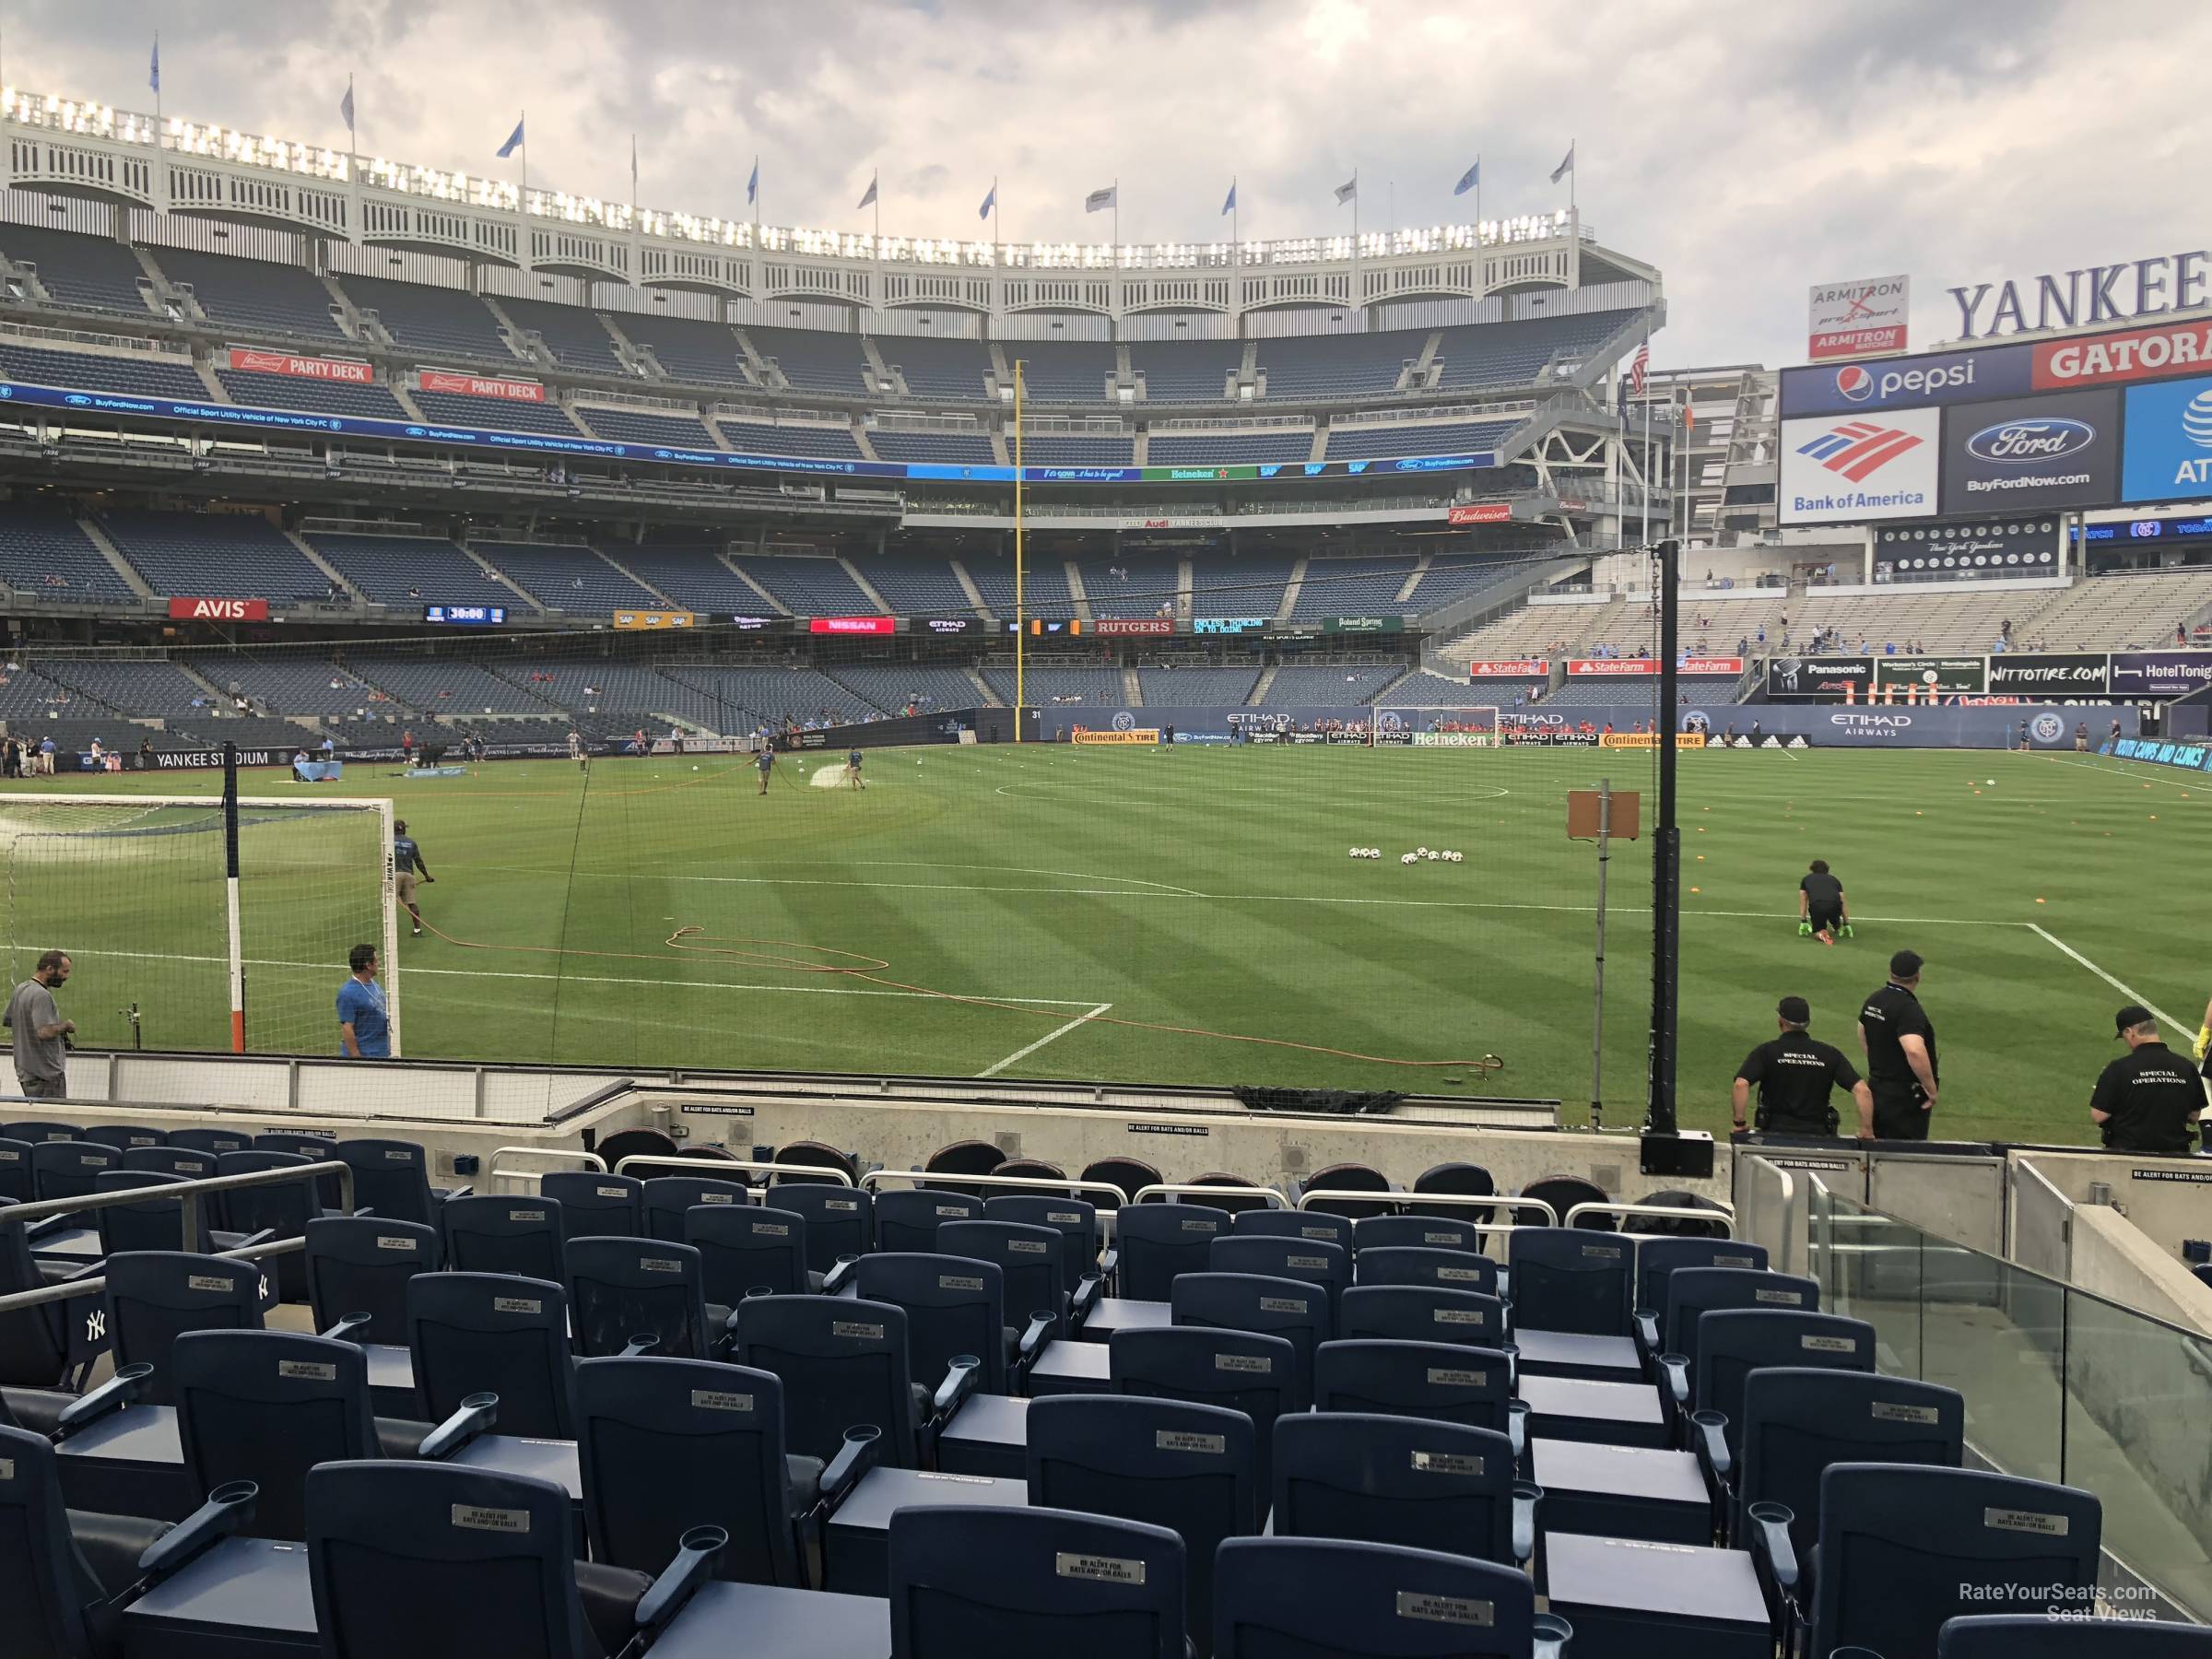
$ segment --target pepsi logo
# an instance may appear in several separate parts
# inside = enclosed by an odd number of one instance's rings
[[[1837,370],[1835,389],[1841,397],[1853,402],[1863,402],[1871,397],[1875,390],[1875,379],[1865,368],[1856,365],[1848,365]]]
[[[1968,439],[1964,446],[1968,453],[1984,462],[2010,465],[2026,465],[2077,454],[2091,446],[2097,439],[2097,429],[2088,422],[2069,418],[2006,420],[1984,428]]]

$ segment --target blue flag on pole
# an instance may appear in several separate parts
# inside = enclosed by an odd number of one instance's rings
[[[1221,215],[1226,216],[1235,212],[1237,206],[1237,185],[1233,179],[1221,210]]]
[[[1556,184],[1564,177],[1574,171],[1575,157],[1575,147],[1571,142],[1570,148],[1561,161],[1550,173],[1550,182]]]
[[[149,88],[157,93],[160,91],[160,68],[158,32],[153,41],[149,69]]]
[[[499,148],[496,153],[499,159],[507,159],[524,145],[524,119],[518,119],[518,123],[510,136]]]
[[[338,108],[350,135],[356,131],[355,112],[354,91],[350,82]]]
[[[759,181],[759,165],[758,157],[756,156],[747,187],[747,200],[749,205],[757,204]]]
[[[856,205],[856,208],[865,208],[878,201],[878,183],[879,174],[872,176],[870,184],[861,199]]]
[[[994,212],[995,206],[996,181],[994,180],[979,210],[979,218],[988,220]]]
[[[1476,163],[1470,166],[1461,177],[1455,185],[1453,193],[1455,196],[1465,194],[1477,186],[1479,180],[1479,159]]]

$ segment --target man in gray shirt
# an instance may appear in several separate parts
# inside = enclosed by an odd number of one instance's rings
[[[32,977],[15,987],[1,1020],[14,1032],[14,1062],[20,1093],[28,1098],[58,1100],[65,1097],[65,1036],[76,1031],[75,1022],[60,1017],[53,992],[70,977],[72,959],[60,950],[49,950],[39,959]]]

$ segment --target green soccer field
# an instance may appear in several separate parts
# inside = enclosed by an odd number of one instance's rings
[[[1564,793],[1609,771],[1617,788],[1652,789],[1652,757],[1632,751],[1047,747],[882,751],[869,756],[866,792],[810,787],[788,761],[766,799],[743,762],[664,759],[498,764],[457,779],[416,780],[357,764],[344,788],[394,798],[439,877],[421,893],[433,935],[400,941],[405,1046],[410,1056],[1408,1089],[1559,1097],[1580,1123],[1591,1095],[1594,852],[1564,837]],[[2112,1053],[2112,1010],[2132,996],[2167,1012],[2185,1042],[2212,992],[2190,873],[2212,860],[2212,790],[2097,757],[1816,751],[1683,755],[1680,1089],[1684,1124],[1725,1132],[1728,1080],[1788,991],[1812,1001],[1816,1032],[1855,1052],[1851,1018],[1897,947],[1921,950],[1945,1077],[1941,1125],[1953,1135],[2085,1141],[2088,1085]],[[140,1002],[149,1045],[224,1047],[218,834],[104,838],[10,867],[10,971],[52,939],[77,954],[65,1005],[91,1045],[129,1041],[117,1008]],[[248,1021],[255,1039],[334,1051],[344,935],[374,938],[355,883],[324,867],[354,840],[264,826],[248,836],[299,838],[286,875],[247,881]],[[1649,848],[1619,846],[1613,866],[1603,1092],[1611,1124],[1640,1115],[1650,988]],[[1836,866],[1861,925],[1832,949],[1795,935],[1795,883],[1815,855]],[[170,774],[100,787],[214,794],[216,779]],[[1401,865],[1396,855],[1419,845],[1464,851],[1465,863]],[[308,795],[278,772],[245,779],[246,793]],[[1488,1053],[1506,1064],[1485,1077],[1459,1064]]]

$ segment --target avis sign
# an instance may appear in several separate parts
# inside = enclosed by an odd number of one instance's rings
[[[1910,284],[1908,276],[1899,276],[1822,284],[1810,288],[1807,358],[1813,362],[1899,352],[1906,348],[1909,327]]]
[[[238,621],[260,621],[268,619],[269,611],[268,601],[259,598],[172,597],[167,602],[170,619],[182,620]]]

